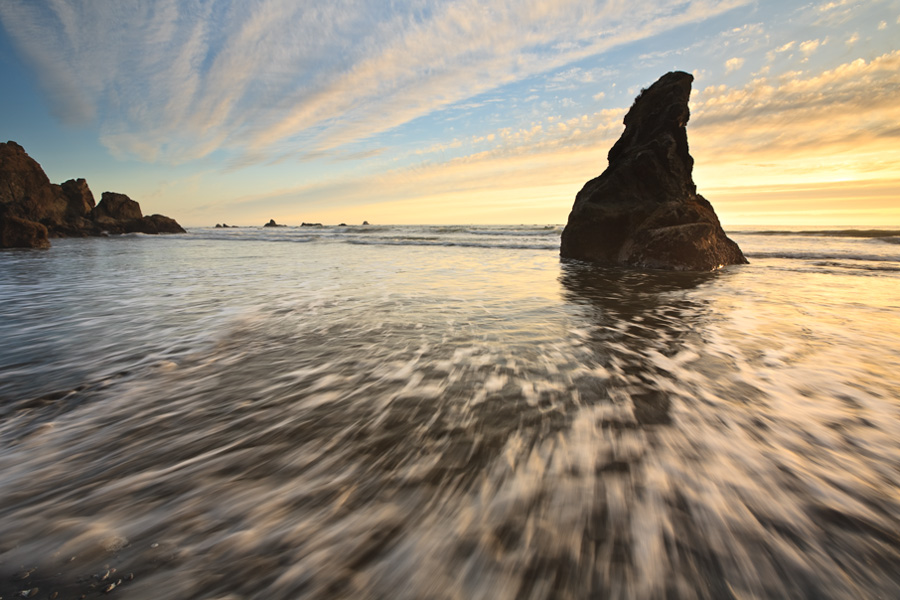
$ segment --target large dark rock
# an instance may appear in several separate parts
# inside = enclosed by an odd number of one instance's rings
[[[693,160],[688,151],[686,128],[689,116],[688,104],[693,76],[683,72],[669,72],[640,94],[624,118],[625,132],[608,153],[609,166],[600,176],[588,182],[578,194],[562,235],[560,256],[605,264],[657,269],[708,271],[727,265],[747,262],[738,246],[726,236],[710,203],[697,192],[692,177]]]
[[[142,212],[139,203],[129,198],[127,195],[113,192],[104,192],[100,201],[91,213],[92,220],[102,224],[112,222],[117,222],[139,220],[143,218]]]
[[[100,201],[91,213],[91,219],[108,233],[142,233],[149,234],[172,233],[185,233],[185,231],[174,219],[158,214],[143,217],[139,203],[131,199],[127,195],[113,192],[104,192]]]
[[[48,224],[54,237],[82,237],[100,235],[102,228],[90,218],[91,213],[95,206],[94,196],[84,179],[71,179],[58,186],[66,202],[66,208],[63,218]]]
[[[286,227],[286,225],[284,225],[276,223],[274,219],[270,219],[270,221],[263,226],[266,227]]]
[[[5,205],[9,214],[31,221],[61,222],[65,215],[67,203],[59,187],[52,184],[38,163],[31,158],[20,145],[11,141],[4,144],[0,142],[0,204]]]
[[[177,233],[183,233],[187,232],[173,219],[159,214],[149,215],[144,217],[133,225],[134,229],[129,229],[129,233],[133,231],[150,234]]]
[[[66,215],[68,219],[83,218],[88,217],[95,206],[95,201],[92,193],[85,179],[71,179],[60,185],[67,202],[67,208]]]
[[[123,194],[105,192],[99,204],[95,205],[94,197],[85,179],[69,180],[60,185],[52,184],[39,164],[17,143],[11,141],[0,145],[0,227],[0,247],[49,247],[48,237],[93,236],[105,233],[185,233],[184,229],[172,219],[159,215],[143,216],[140,205]]]
[[[0,248],[49,248],[48,230],[43,224],[22,218],[9,213],[4,207],[0,205]]]

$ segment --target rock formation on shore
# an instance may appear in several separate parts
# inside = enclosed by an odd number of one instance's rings
[[[3,205],[0,205],[0,248],[49,248],[48,230],[44,225],[6,213]]]
[[[692,177],[693,160],[688,151],[686,127],[689,116],[688,104],[693,76],[683,72],[669,72],[638,96],[624,119],[625,130],[608,154],[609,166],[600,176],[588,182],[578,194],[562,235],[560,256],[604,264],[656,269],[708,271],[727,265],[747,263],[738,245],[726,236],[710,203],[697,192]]]
[[[10,141],[0,144],[0,248],[20,247],[33,248],[49,248],[49,238],[97,236],[107,233],[185,233],[184,229],[173,219],[160,215],[143,216],[139,204],[123,194],[104,192],[100,202],[95,205],[94,196],[84,179],[69,180],[60,185],[52,184],[40,165],[17,143]]]
[[[274,219],[270,219],[270,221],[263,226],[266,227],[286,227],[286,225],[276,223]]]

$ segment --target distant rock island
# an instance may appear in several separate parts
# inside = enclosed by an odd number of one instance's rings
[[[270,221],[263,226],[266,227],[286,227],[286,225],[276,223],[274,219],[270,219]]]
[[[84,179],[69,180],[60,185],[51,183],[41,167],[19,144],[11,141],[0,144],[0,248],[46,248],[50,246],[49,237],[80,237],[139,232],[148,234],[169,233],[185,233],[184,229],[173,219],[158,214],[143,216],[139,203],[123,194],[104,192],[99,203],[95,204],[94,196]]]
[[[726,265],[748,263],[737,244],[726,236],[710,203],[697,192],[692,177],[693,158],[689,155],[686,127],[689,117],[688,104],[693,76],[684,72],[669,72],[640,94],[624,118],[625,130],[608,154],[609,166],[600,176],[588,182],[577,195],[561,239],[560,256],[604,264],[656,269],[692,271],[710,271]]]

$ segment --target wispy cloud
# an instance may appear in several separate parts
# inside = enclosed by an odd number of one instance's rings
[[[812,40],[808,40],[803,42],[799,45],[799,49],[803,54],[808,55],[814,52],[819,46],[821,42],[817,39]]]
[[[709,86],[694,93],[689,134],[692,152],[697,162],[695,177],[699,187],[729,219],[763,218],[767,210],[784,211],[784,202],[794,201],[798,211],[821,210],[830,202],[839,215],[838,204],[856,198],[855,212],[878,211],[900,179],[900,148],[897,144],[900,110],[894,101],[900,89],[900,50],[868,61],[860,59],[817,73],[792,72],[773,79],[760,78],[742,86]],[[621,133],[626,106],[564,119],[552,117],[519,129],[504,128],[452,144],[464,154],[441,162],[424,162],[371,175],[322,181],[283,191],[267,199],[254,198],[245,200],[290,212],[302,204],[304,213],[297,218],[346,220],[358,205],[366,205],[362,217],[397,222],[415,218],[417,206],[452,206],[456,215],[469,214],[474,220],[484,206],[491,205],[496,218],[512,220],[523,207],[545,203],[547,222],[563,221],[580,186],[606,168],[606,152]],[[815,190],[805,197],[801,190]]]
[[[730,59],[725,62],[726,72],[727,73],[738,70],[744,65],[745,59],[743,58],[736,57]]]
[[[749,1],[661,0],[634,5],[576,0],[455,0],[402,0],[389,5],[342,0],[312,4],[288,0],[214,1],[98,2],[4,0],[0,5],[0,19],[21,52],[34,67],[60,119],[73,123],[99,121],[103,141],[115,154],[178,163],[226,150],[256,161],[300,148],[319,152],[353,144],[502,86],[676,27],[715,16]]]
[[[897,142],[900,111],[895,99],[900,93],[900,51],[893,51],[869,61],[858,59],[818,73],[788,72],[776,78],[759,78],[738,87],[709,86],[692,98],[692,126],[691,141],[701,174],[715,187],[742,185],[763,187],[777,183],[884,180],[900,181],[900,146]],[[714,161],[703,160],[704,156],[715,157]]]
[[[806,139],[820,140],[830,130],[841,136],[856,131],[878,136],[880,130],[895,128],[900,112],[895,100],[900,90],[900,51],[895,51],[868,61],[861,58],[815,74],[794,71],[783,74],[777,79],[758,78],[741,87],[729,88],[725,86],[707,87],[692,100],[694,126],[701,127],[726,126],[738,131],[765,124],[775,132],[791,125],[789,134],[770,140],[799,145]],[[805,134],[799,137],[794,134],[804,130]],[[723,142],[734,138],[722,136]],[[815,123],[822,127],[809,127]]]

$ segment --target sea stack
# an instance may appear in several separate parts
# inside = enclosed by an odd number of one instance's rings
[[[641,268],[692,271],[710,271],[729,264],[742,264],[747,262],[738,245],[726,236],[710,203],[697,192],[692,177],[693,158],[689,155],[686,127],[689,117],[688,104],[693,76],[684,72],[669,72],[640,94],[624,118],[625,130],[608,154],[609,165],[600,176],[588,182],[578,194],[562,235],[560,256],[609,265],[621,265]]]

